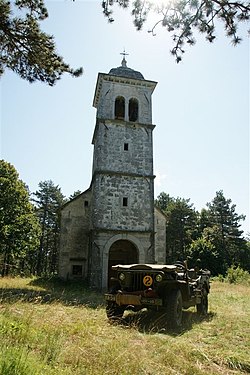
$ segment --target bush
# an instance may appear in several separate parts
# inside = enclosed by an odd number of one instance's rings
[[[245,284],[250,285],[250,275],[249,273],[238,266],[237,269],[235,266],[231,266],[227,271],[226,275],[225,280],[226,281],[231,284]]]
[[[217,276],[212,277],[212,281],[224,282],[225,280],[224,276],[221,274],[220,274]]]

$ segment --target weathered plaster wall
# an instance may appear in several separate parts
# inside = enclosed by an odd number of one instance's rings
[[[155,262],[158,264],[166,264],[166,217],[156,206],[154,210],[155,222]]]
[[[91,199],[91,190],[88,190],[66,204],[61,211],[61,227],[60,246],[59,269],[60,276],[64,278],[72,278],[72,265],[82,265],[82,277],[86,279],[88,270],[88,256],[90,219]]]

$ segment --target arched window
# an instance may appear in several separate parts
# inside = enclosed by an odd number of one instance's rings
[[[129,100],[129,121],[130,121],[134,122],[138,120],[138,103],[137,99],[132,98],[132,99]]]
[[[115,118],[118,119],[124,119],[125,115],[125,99],[122,97],[120,96],[116,98],[115,103]]]

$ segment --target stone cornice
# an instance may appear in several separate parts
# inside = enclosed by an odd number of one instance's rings
[[[153,92],[157,84],[158,83],[154,81],[131,78],[119,76],[111,75],[113,74],[102,73],[98,73],[98,75],[96,87],[93,102],[93,107],[97,108],[102,87],[103,81],[106,81],[118,83],[127,84],[131,86],[139,86],[143,87],[150,88],[152,92]]]
[[[100,170],[95,170],[94,174],[93,172],[92,181],[96,176],[97,175],[105,175],[127,177],[133,177],[149,179],[153,179],[157,176],[153,175],[144,175],[136,173],[125,172],[115,171],[106,170],[102,170],[98,169]]]
[[[92,144],[94,144],[94,142],[96,135],[97,129],[99,125],[105,125],[103,126],[112,125],[120,125],[131,128],[135,127],[140,128],[144,128],[147,132],[147,129],[154,130],[154,128],[157,126],[153,124],[149,124],[134,122],[130,122],[122,120],[114,119],[105,119],[97,118],[95,127],[92,139]]]

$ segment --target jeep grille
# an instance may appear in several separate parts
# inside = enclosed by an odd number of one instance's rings
[[[148,287],[143,284],[143,278],[146,276],[151,276],[153,280],[153,284],[149,287],[153,288],[154,282],[154,277],[155,277],[154,273],[144,272],[135,272],[137,273],[133,273],[132,291],[144,290],[148,288]]]

